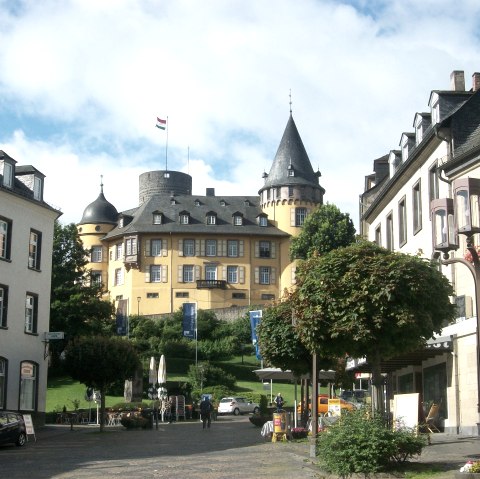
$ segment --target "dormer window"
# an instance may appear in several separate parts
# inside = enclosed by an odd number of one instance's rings
[[[7,187],[8,188],[12,188],[13,184],[13,173],[14,169],[12,164],[8,162],[5,161],[3,165],[3,186]]]
[[[160,212],[153,212],[153,224],[157,224],[158,225],[163,223],[163,214]]]
[[[201,204],[200,200],[196,199],[194,203],[195,206],[201,206]]]
[[[225,200],[221,200],[220,203],[221,206],[226,206],[226,201]]]
[[[124,226],[124,218],[122,217],[119,218],[118,226],[119,228],[123,228]]]
[[[189,224],[190,216],[188,212],[182,212],[181,214],[180,212],[179,218],[180,224],[184,225]]]
[[[42,178],[35,176],[34,175],[33,191],[33,195],[35,200],[41,201],[43,197],[43,183]]]
[[[239,226],[243,225],[243,216],[240,214],[235,214],[233,217],[233,223],[235,226]]]
[[[437,93],[432,93],[431,99],[430,100],[431,116],[432,124],[434,125],[440,122],[440,108],[439,97]]]
[[[208,212],[206,216],[206,224],[209,225],[214,225],[216,224],[217,216],[214,212]]]
[[[267,216],[262,215],[258,217],[258,223],[260,227],[264,227],[268,226],[268,221]]]
[[[402,154],[402,162],[406,162],[409,157],[411,150],[413,147],[414,142],[413,137],[414,135],[411,133],[403,133],[401,137],[400,143]]]
[[[244,205],[247,206],[251,206],[250,202],[247,198],[244,202]]]
[[[171,205],[176,205],[177,203],[175,198],[173,197],[171,197],[170,202]]]

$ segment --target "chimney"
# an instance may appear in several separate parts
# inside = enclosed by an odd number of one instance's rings
[[[479,72],[475,72],[472,76],[472,91],[475,92],[479,90],[480,88],[480,74]]]
[[[465,91],[465,84],[464,73],[465,72],[461,71],[456,70],[458,71],[453,71],[450,76],[451,85],[451,89],[455,91]]]
[[[213,188],[206,188],[206,196],[209,197],[214,197],[215,195],[215,189]]]

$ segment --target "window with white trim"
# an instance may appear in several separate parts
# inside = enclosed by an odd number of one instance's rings
[[[386,248],[391,251],[393,251],[394,247],[393,240],[393,214],[391,213],[387,216],[386,221]]]
[[[422,208],[421,185],[421,180],[420,178],[413,187],[412,194],[413,216],[413,230],[414,234],[415,234],[422,229]]]
[[[304,223],[307,216],[307,209],[302,207],[299,207],[295,209],[295,226],[303,226]]]
[[[258,223],[259,221],[259,226],[264,227],[268,226],[268,220],[266,216],[259,216]]]
[[[209,239],[207,239],[205,244],[206,248],[206,256],[210,256],[210,257],[218,255],[217,254],[217,240]]]
[[[127,256],[136,255],[137,253],[137,239],[136,237],[126,238],[125,243],[126,254]]]
[[[261,266],[259,269],[260,277],[259,275],[259,280],[260,284],[270,284],[271,271],[270,267]]]
[[[205,279],[208,280],[216,280],[217,278],[217,266],[215,265],[206,265],[205,268]]]
[[[183,265],[183,282],[189,283],[193,283],[194,281],[194,266],[192,265]]]
[[[403,246],[407,240],[407,232],[406,201],[404,196],[400,201],[398,206],[399,236],[399,247]]]
[[[217,218],[216,214],[212,213],[208,213],[206,217],[206,224],[209,225],[215,225],[216,223],[216,218]]]
[[[193,239],[185,239],[183,242],[183,256],[187,256],[192,257],[190,256],[195,256],[195,240]]]
[[[41,201],[42,199],[42,191],[43,183],[42,179],[36,176],[34,177],[33,192],[33,196],[35,200]]]
[[[115,286],[122,285],[123,283],[123,269],[121,268],[117,268],[115,269],[114,284]]]
[[[102,246],[93,246],[91,250],[91,262],[98,263],[102,262],[103,255],[102,252]]]
[[[150,282],[161,282],[162,278],[162,266],[160,265],[150,265]]]
[[[159,225],[162,224],[162,213],[156,213],[158,212],[154,213],[153,214],[153,224]]]
[[[27,361],[23,361],[20,366],[21,373],[20,382],[20,391],[19,406],[20,410],[25,411],[25,410],[32,411],[36,409],[37,395],[37,380],[38,368],[35,363]]]
[[[239,253],[238,252],[238,240],[227,240],[227,256],[230,257],[238,257]]]
[[[429,169],[428,173],[429,181],[429,198],[430,202],[435,199],[439,199],[439,177],[437,171],[437,162],[435,162]]]
[[[271,242],[269,241],[260,241],[259,244],[259,256],[262,258],[270,258],[271,256]]]
[[[120,243],[115,245],[115,259],[118,260],[122,260],[123,258],[123,243]]]
[[[12,188],[13,184],[13,169],[14,171],[13,165],[7,162],[4,162],[3,175],[3,185],[8,188]]]
[[[234,215],[233,220],[234,218],[234,224],[235,226],[239,226],[243,225],[243,217],[240,215]]]
[[[42,234],[39,232],[34,230],[30,230],[29,243],[29,248],[28,267],[32,269],[38,270],[40,269],[41,245],[41,240]]]
[[[189,220],[190,216],[191,215],[183,213],[185,214],[180,214],[180,224],[189,224]]]
[[[160,239],[152,239],[150,245],[150,254],[155,257],[158,256],[162,256],[162,240]]]
[[[230,283],[234,283],[232,284],[238,283],[238,266],[227,266],[227,282]]]
[[[378,246],[382,246],[382,240],[381,229],[381,225],[378,225],[376,229],[375,230],[375,242]]]
[[[33,334],[37,332],[38,304],[38,296],[31,293],[27,293],[26,297],[25,310],[25,332]]]
[[[10,260],[11,241],[12,221],[0,217],[0,259]]]
[[[0,328],[5,328],[7,327],[8,295],[8,286],[0,284]]]

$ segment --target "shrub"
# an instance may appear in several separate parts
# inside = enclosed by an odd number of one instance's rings
[[[141,416],[134,416],[126,417],[128,416],[123,416],[120,421],[122,425],[128,429],[140,428],[145,429],[152,427],[152,422],[149,418]]]
[[[336,423],[320,434],[317,443],[317,448],[320,466],[329,472],[342,476],[348,476],[354,473],[370,474],[388,470],[394,464],[421,453],[422,448],[426,444],[424,438],[415,436],[414,431],[404,430],[391,430],[380,417],[370,417],[362,410],[347,413]]]

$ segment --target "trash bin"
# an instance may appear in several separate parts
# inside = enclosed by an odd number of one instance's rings
[[[285,434],[287,431],[287,413],[285,412],[278,412],[273,414],[273,431],[276,435],[276,433],[281,434]]]

